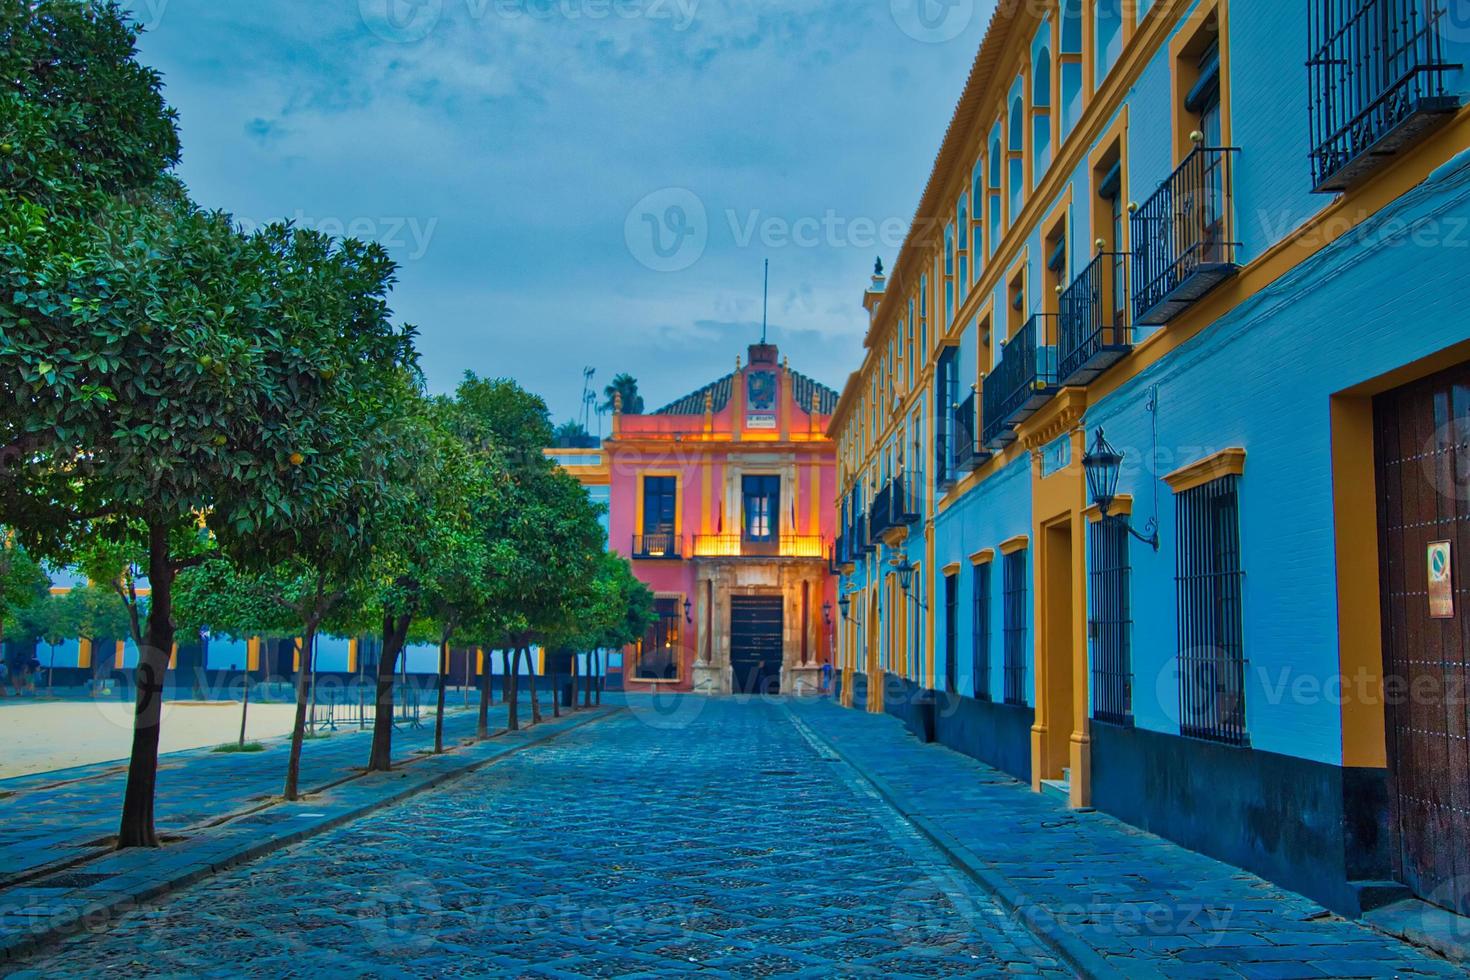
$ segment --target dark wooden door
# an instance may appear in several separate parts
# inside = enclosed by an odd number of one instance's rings
[[[780,674],[783,658],[784,613],[782,596],[732,596],[730,655],[734,693],[753,694],[774,694],[780,691]]]
[[[1469,363],[1377,397],[1375,404],[1387,742],[1398,877],[1419,896],[1462,914],[1470,914],[1470,745],[1467,741],[1466,658],[1470,602],[1461,565],[1470,558],[1470,368]],[[1431,613],[1430,550],[1438,542],[1449,542],[1453,614],[1436,619]]]

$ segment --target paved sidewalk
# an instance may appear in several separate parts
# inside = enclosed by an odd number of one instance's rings
[[[1135,980],[1151,977],[1307,978],[1330,977],[1459,976],[1459,970],[1445,961],[1334,915],[1302,896],[1282,890],[1253,875],[1185,849],[1099,813],[1076,813],[1000,772],[944,747],[920,745],[895,718],[846,709],[826,701],[790,703],[791,716],[866,778],[895,807],[1010,910],[1056,946],[1081,970],[1098,975],[1117,973]]]
[[[6,967],[17,979],[153,975],[212,978],[497,976],[573,980],[586,977],[834,977],[1069,976],[1059,959],[893,812],[849,767],[823,763],[777,703],[679,697],[652,701],[630,695],[627,710],[373,815],[189,887],[118,918],[103,932],[80,934]]]
[[[46,875],[16,887],[0,890],[0,965],[44,943],[93,932],[115,919],[167,894],[205,880],[234,866],[257,859],[362,818],[511,755],[622,711],[610,706],[547,719],[543,724],[425,757],[389,773],[367,773],[293,804],[281,803],[188,835],[185,839],[158,850],[111,851],[72,870]],[[394,861],[411,860],[411,850],[393,854]],[[208,948],[195,951],[208,957]]]
[[[126,762],[113,762],[0,780],[0,801],[7,818],[0,822],[0,888],[45,869],[75,861],[94,852],[115,834],[125,782]],[[156,800],[156,820],[160,833],[174,835],[204,826],[223,816],[258,806],[282,793],[290,738],[263,740],[265,752],[226,754],[198,748],[161,757]],[[327,738],[311,739],[302,746],[301,786],[308,792],[357,775],[368,762],[371,732],[352,730],[335,731]],[[425,713],[421,728],[401,724],[394,736],[394,760],[410,760],[433,746],[434,718]],[[444,720],[447,747],[475,734],[478,707],[456,710],[452,700]],[[492,731],[505,725],[505,706],[497,703],[490,709]],[[523,698],[521,718],[529,720],[529,701]],[[130,733],[118,732],[119,743],[126,746]],[[548,718],[551,706],[543,699]]]

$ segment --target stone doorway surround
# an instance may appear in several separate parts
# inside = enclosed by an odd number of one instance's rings
[[[819,695],[821,682],[820,645],[822,629],[822,606],[827,570],[823,559],[696,558],[696,660],[693,671],[694,693],[728,696],[734,690],[730,656],[731,595],[779,595],[783,597],[784,619],[783,653],[780,686],[782,694]],[[808,605],[805,618],[806,641],[803,645],[802,585],[807,584]]]

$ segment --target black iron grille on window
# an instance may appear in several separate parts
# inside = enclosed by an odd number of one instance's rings
[[[1098,720],[1120,724],[1131,724],[1132,706],[1131,633],[1129,535],[1127,526],[1121,519],[1095,522],[1089,529],[1090,607],[1089,632],[1092,647],[1094,716]]]
[[[1178,533],[1178,661],[1181,731],[1184,735],[1240,745],[1246,743],[1242,601],[1243,576],[1239,539],[1238,477],[1229,476],[1182,493],[1177,497]]]
[[[958,575],[945,575],[944,585],[945,591],[945,631],[946,651],[944,679],[946,693],[957,693],[958,632]]]
[[[976,565],[973,583],[973,641],[972,660],[973,694],[977,700],[991,701],[990,676],[990,615],[991,563]]]
[[[1023,705],[1027,704],[1026,691],[1027,595],[1025,551],[1018,551],[1005,556],[1003,574],[1004,600],[1004,695],[1006,704]]]
[[[1439,28],[1444,15],[1443,0],[1312,0],[1309,4],[1309,95],[1314,189],[1323,192],[1343,191],[1432,124],[1435,118],[1457,109],[1460,99],[1447,90],[1446,74],[1458,66],[1446,64]]]

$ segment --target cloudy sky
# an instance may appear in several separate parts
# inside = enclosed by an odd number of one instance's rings
[[[875,255],[893,259],[994,4],[987,0],[132,0],[134,13],[149,29],[142,42],[143,59],[162,71],[181,120],[185,152],[181,173],[202,205],[232,211],[244,224],[289,218],[320,229],[382,240],[402,266],[394,310],[420,328],[424,364],[434,390],[450,390],[465,370],[514,377],[546,397],[559,420],[577,414],[583,367],[596,367],[599,387],[621,370],[637,375],[651,410],[727,371],[760,330],[762,262],[771,260],[771,335],[797,368],[837,388],[858,361],[865,316],[859,301]]]

